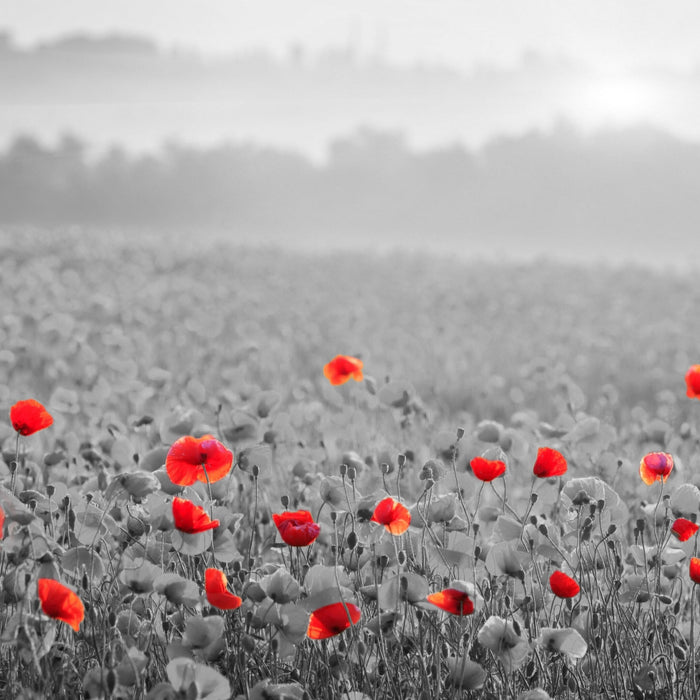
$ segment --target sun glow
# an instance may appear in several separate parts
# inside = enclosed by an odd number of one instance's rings
[[[622,75],[589,81],[583,86],[576,100],[576,110],[580,118],[587,122],[604,122],[616,124],[628,124],[647,120],[654,117],[660,103],[660,96],[654,85],[647,80]]]

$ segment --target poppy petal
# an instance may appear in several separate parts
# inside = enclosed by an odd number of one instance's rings
[[[393,535],[399,535],[404,533],[409,527],[411,520],[411,516],[409,511],[404,505],[390,497],[387,497],[378,503],[370,520],[383,525]]]
[[[290,546],[299,547],[307,546],[314,542],[320,533],[320,525],[314,522],[311,513],[305,510],[293,511],[295,512],[286,511],[280,514],[272,514],[273,520],[278,530],[283,541]]]
[[[482,457],[475,457],[470,461],[470,466],[475,477],[485,482],[489,482],[502,475],[506,470],[506,466],[505,462],[498,460],[488,460]]]
[[[557,597],[564,598],[571,598],[576,596],[580,591],[580,586],[576,581],[565,573],[559,570],[555,570],[551,575],[549,581],[551,590]]]
[[[38,596],[40,600],[43,612],[50,617],[66,622],[78,633],[80,625],[84,618],[84,606],[81,600],[71,589],[52,579],[40,578],[38,582]]]
[[[166,457],[166,470],[171,481],[176,484],[184,486],[190,485],[197,481],[214,483],[227,475],[233,463],[233,453],[211,435],[205,435],[200,438],[196,438],[192,436],[184,436],[175,441],[170,448]]]
[[[547,447],[539,447],[533,470],[534,475],[539,478],[548,478],[563,475],[567,470],[567,464],[566,460],[561,453],[554,449]]]
[[[14,430],[24,436],[27,436],[53,425],[53,418],[41,403],[33,399],[28,399],[17,402],[10,408],[10,419]]]
[[[696,364],[691,366],[685,376],[687,391],[687,398],[693,398],[700,399],[700,364]]]
[[[679,541],[684,542],[691,538],[698,530],[700,526],[689,520],[681,517],[675,520],[671,528],[672,531]]]
[[[696,584],[700,583],[700,558],[692,557],[690,560],[689,569],[689,573],[690,577]]]
[[[227,577],[223,571],[213,568],[207,568],[205,572],[205,591],[208,602],[214,607],[225,610],[231,610],[236,609],[241,606],[243,599],[227,590]]]
[[[474,613],[474,603],[467,593],[457,589],[449,588],[438,592],[428,595],[427,600],[431,603],[444,611],[454,615],[462,616]]]
[[[211,520],[209,516],[202,507],[196,505],[189,500],[176,497],[173,500],[172,508],[174,523],[176,528],[181,531],[190,534],[200,533],[218,527],[220,523],[218,520]]]
[[[341,633],[352,625],[357,624],[361,616],[361,612],[359,608],[351,603],[336,602],[322,607],[311,613],[307,629],[307,637],[314,639],[323,639],[331,637]]]
[[[363,362],[357,358],[349,356],[339,355],[324,366],[324,375],[332,385],[340,385],[352,379],[359,382],[363,380]]]
[[[658,480],[665,482],[673,468],[674,464],[672,455],[662,452],[656,452],[645,455],[640,462],[640,475],[645,484],[651,485]]]

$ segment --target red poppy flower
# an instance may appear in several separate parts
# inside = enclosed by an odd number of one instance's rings
[[[692,557],[690,560],[689,571],[690,577],[696,584],[700,583],[700,558]]]
[[[38,581],[38,594],[43,612],[50,617],[66,622],[77,632],[84,617],[84,607],[82,601],[71,589],[53,579],[41,578]]]
[[[549,580],[550,588],[557,597],[564,598],[571,598],[576,596],[580,591],[580,586],[575,580],[560,570],[556,570],[551,575]]]
[[[320,532],[320,526],[314,522],[311,513],[305,510],[299,510],[294,512],[286,511],[280,514],[272,514],[272,517],[283,541],[290,546],[299,547],[307,546],[316,540]]]
[[[682,542],[686,541],[692,537],[697,532],[700,527],[695,523],[687,519],[680,517],[675,520],[671,528],[672,531],[677,538]]]
[[[227,578],[223,571],[213,568],[207,568],[205,572],[205,591],[208,602],[214,607],[225,610],[232,610],[240,607],[243,599],[227,590]]]
[[[687,394],[688,398],[695,398],[700,399],[700,364],[691,366],[685,376],[685,379],[687,387]]]
[[[674,466],[672,454],[661,452],[645,454],[640,463],[640,475],[643,481],[649,486],[658,480],[666,481]]]
[[[389,496],[378,503],[371,518],[371,521],[384,525],[389,532],[393,535],[399,535],[405,532],[409,527],[411,520],[411,515],[407,508]]]
[[[453,587],[428,595],[427,600],[431,603],[444,611],[454,615],[462,616],[472,614],[475,608],[474,603],[467,590],[467,586],[461,582],[455,581]]]
[[[175,527],[181,531],[190,534],[200,533],[218,527],[220,523],[218,520],[211,520],[209,516],[202,507],[196,505],[190,501],[182,498],[175,497],[172,505],[172,509]]]
[[[193,484],[197,480],[206,483],[208,478],[209,482],[216,482],[228,474],[233,461],[233,453],[211,435],[205,435],[200,438],[189,436],[183,436],[174,442],[167,453],[165,466],[170,480],[175,484],[186,486]]]
[[[322,607],[312,612],[309,621],[307,631],[307,637],[314,639],[323,639],[331,637],[341,633],[352,625],[356,624],[359,620],[361,616],[361,612],[359,608],[351,603],[336,602]]]
[[[566,460],[561,453],[554,449],[547,447],[540,447],[538,451],[535,463],[533,469],[534,475],[539,478],[548,478],[563,475],[567,470],[567,464]]]
[[[27,436],[53,425],[53,419],[44,406],[39,402],[33,399],[18,401],[10,408],[10,419],[14,430],[24,436]]]
[[[363,380],[363,362],[356,358],[342,355],[338,355],[324,367],[324,374],[332,385],[342,385],[350,379],[353,379],[359,382]]]
[[[489,482],[502,475],[506,470],[506,465],[503,461],[497,460],[490,460],[480,457],[476,457],[471,460],[470,464],[473,474],[479,479],[485,482]]]

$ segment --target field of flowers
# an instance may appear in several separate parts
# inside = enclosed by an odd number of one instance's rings
[[[581,268],[550,263],[494,264],[404,255],[349,253],[303,255],[277,250],[241,250],[203,239],[106,232],[0,231],[0,549],[0,696],[14,698],[287,699],[316,698],[696,698],[700,686],[696,624],[700,571],[695,524],[700,513],[700,288],[692,277],[641,269]]]

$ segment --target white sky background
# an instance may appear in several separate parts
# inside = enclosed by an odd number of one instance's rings
[[[350,45],[362,55],[377,54],[398,63],[439,62],[467,69],[477,63],[511,65],[527,50],[562,55],[613,71],[654,65],[686,70],[700,65],[700,2],[693,0],[357,0],[341,2],[329,0],[0,0],[0,27],[10,30],[19,44],[25,46],[66,33],[80,31],[103,33],[115,31],[145,34],[166,47],[179,46],[197,49],[205,53],[226,53],[261,47],[282,55],[295,42],[312,51]]]

